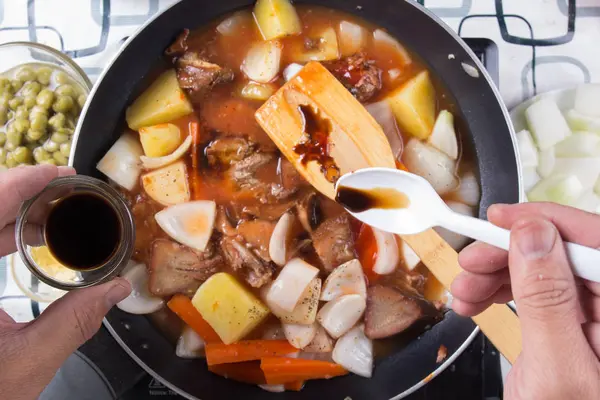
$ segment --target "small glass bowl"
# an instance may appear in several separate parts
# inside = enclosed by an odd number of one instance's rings
[[[32,63],[44,63],[60,67],[88,93],[92,87],[92,83],[84,72],[71,58],[57,50],[49,46],[33,42],[7,42],[0,45],[0,73],[6,71],[23,64]]]
[[[127,264],[133,254],[135,239],[135,229],[132,215],[123,198],[116,190],[103,181],[91,177],[79,175],[56,178],[49,183],[44,190],[21,206],[16,220],[15,239],[19,255],[29,271],[41,281],[53,287],[63,290],[69,290],[92,286],[108,281],[119,273]],[[73,193],[91,193],[104,199],[116,212],[119,217],[121,242],[111,258],[101,266],[91,270],[76,270],[66,269],[60,273],[50,273],[44,268],[37,264],[32,254],[32,249],[44,245],[44,235],[39,235],[38,243],[26,243],[25,230],[30,220],[32,225],[40,225],[43,233],[46,220],[53,205],[62,198]]]

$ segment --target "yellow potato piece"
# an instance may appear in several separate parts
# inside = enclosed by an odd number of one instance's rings
[[[423,71],[387,96],[387,100],[390,105],[398,123],[402,129],[406,131],[413,136],[423,140],[428,138],[432,131],[435,120],[435,111],[436,105],[435,94],[435,90],[432,84],[427,71]]]
[[[142,185],[147,194],[156,201],[166,206],[187,202],[190,200],[190,193],[187,176],[186,166],[182,160],[172,164],[147,173],[142,176]]]
[[[192,113],[193,109],[185,94],[180,88],[177,79],[175,71],[170,69],[159,76],[134,102],[126,111],[126,120],[129,128],[136,131],[143,127],[168,122]]]
[[[146,156],[151,157],[161,157],[170,154],[178,148],[181,143],[181,133],[179,128],[175,124],[165,123],[142,128],[139,130],[140,140]]]
[[[302,28],[300,20],[293,5],[287,0],[257,0],[254,10],[255,20],[264,39],[271,40],[291,35],[296,35],[302,33]]]
[[[269,314],[269,309],[257,298],[231,275],[226,273],[217,273],[202,284],[192,299],[192,303],[225,344],[231,344],[243,338],[263,321]]]
[[[299,42],[295,44],[290,53],[293,54],[289,57],[295,62],[304,63],[311,61],[319,61],[336,60],[340,58],[339,46],[338,45],[337,35],[334,28],[330,27],[321,31],[315,32],[308,35],[311,39],[320,41],[317,48],[313,50],[306,50],[304,44]]]

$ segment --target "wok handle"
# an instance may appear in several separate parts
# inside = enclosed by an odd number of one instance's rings
[[[448,289],[454,279],[462,270],[458,262],[458,253],[444,241],[432,228],[416,235],[402,235],[401,238],[411,247],[437,279]],[[509,362],[514,363],[522,349],[522,342],[520,322],[516,314],[505,304],[494,304],[486,310],[473,318],[474,321],[500,352],[506,357]]]

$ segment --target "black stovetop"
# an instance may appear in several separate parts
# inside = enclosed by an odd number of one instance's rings
[[[436,378],[413,394],[407,397],[407,400],[435,400],[439,399],[450,400],[493,400],[502,398],[502,378],[498,353],[491,343],[480,333],[463,354],[459,356],[455,362]],[[181,399],[182,398],[154,379],[137,365],[120,347],[103,326],[100,331],[90,341],[79,349],[104,375],[107,382],[112,388],[118,399],[127,400],[135,400],[156,399],[158,395],[161,400]],[[465,40],[485,66],[492,79],[498,84],[499,67],[497,45],[488,39],[469,38]]]

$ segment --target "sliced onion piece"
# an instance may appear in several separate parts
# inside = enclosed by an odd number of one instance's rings
[[[431,134],[428,139],[429,144],[436,148],[447,155],[455,161],[458,157],[458,143],[454,125],[454,117],[448,110],[441,110],[436,120]]]
[[[555,102],[549,98],[542,98],[534,103],[525,110],[525,116],[532,135],[533,135],[540,150],[545,150],[553,146],[564,139],[572,133],[560,110]]]
[[[216,215],[216,204],[214,201],[200,200],[170,206],[155,214],[155,219],[160,227],[171,237],[178,242],[199,251],[204,251],[212,234]]]
[[[126,268],[121,275],[124,278],[131,284],[132,290],[129,296],[117,304],[118,308],[131,314],[148,314],[159,310],[163,306],[164,302],[162,298],[153,296],[148,289],[148,275],[146,266],[143,264],[136,264]]]
[[[589,132],[578,131],[573,133],[573,134],[555,145],[555,155],[558,157],[593,157],[600,156],[600,135]]]
[[[450,157],[436,149],[413,138],[406,145],[403,155],[403,160],[408,170],[426,179],[440,195],[446,194],[457,187],[458,183],[455,173],[456,163]]]
[[[313,339],[307,346],[303,348],[304,352],[315,353],[330,353],[333,349],[333,341],[331,337],[327,333],[323,327],[319,324],[316,323],[317,327],[315,335]]]
[[[522,167],[537,167],[538,163],[538,151],[528,130],[522,130],[516,134],[517,144]]]
[[[387,138],[393,153],[398,160],[402,153],[403,147],[403,140],[395,117],[389,104],[389,102],[384,100],[364,106],[366,109],[380,125],[384,132]]]
[[[143,155],[139,156],[144,168],[149,169],[157,169],[172,163],[176,161],[184,155],[188,151],[191,146],[192,142],[192,137],[188,136],[178,148],[172,153],[166,156],[160,157],[148,157]]]
[[[366,308],[366,301],[364,297],[356,294],[351,294],[339,297],[325,304],[317,314],[317,320],[330,335],[334,338],[338,338],[351,329],[361,318]]]
[[[289,248],[292,230],[295,219],[294,215],[290,211],[281,216],[274,229],[269,242],[269,255],[273,262],[282,267],[288,261],[289,253]]]
[[[556,158],[554,169],[552,174],[573,175],[577,177],[582,186],[584,191],[592,189],[600,175],[600,158],[592,157],[588,157],[586,158]]]
[[[279,73],[281,57],[283,45],[277,40],[258,42],[253,45],[248,52],[242,64],[241,68],[245,75],[251,80],[262,83],[267,83],[273,80]]]
[[[309,345],[314,339],[317,332],[317,323],[314,323],[310,325],[287,324],[283,324],[283,328],[285,336],[289,343],[293,346],[299,349],[302,349]]]
[[[142,165],[139,158],[144,154],[140,141],[131,133],[125,133],[117,140],[97,165],[98,170],[120,186],[128,190],[133,190],[139,181],[139,177],[142,171]]]
[[[349,371],[361,376],[368,378],[372,377],[373,363],[374,358],[373,349],[373,343],[364,333],[364,325],[361,324],[355,327],[339,339],[336,344],[332,355],[335,362],[345,368]]]
[[[444,228],[437,227],[433,229],[451,246],[451,247],[457,251],[461,250],[469,241],[469,238],[455,233],[448,230]],[[474,208],[473,208],[461,203],[449,201],[447,204],[449,208],[455,212],[465,215],[473,217],[475,216],[475,212]]]
[[[592,213],[598,213],[600,210],[600,198],[597,194],[592,191],[589,191],[585,193],[574,203],[574,207],[578,208],[585,211]]]
[[[315,320],[319,303],[319,299],[322,284],[321,279],[315,278],[310,283],[302,295],[300,300],[294,310],[290,312],[283,309],[276,304],[270,301],[267,296],[272,284],[265,286],[261,293],[263,298],[273,314],[280,319],[282,323],[306,325],[312,324]]]
[[[400,260],[398,246],[395,235],[372,227],[377,246],[377,255],[373,269],[374,272],[380,275],[386,275],[394,272]]]
[[[555,164],[556,160],[555,152],[555,148],[552,147],[539,153],[538,162],[537,172],[541,178],[547,178],[551,174],[554,169]]]
[[[362,26],[348,21],[341,21],[338,27],[338,40],[342,57],[350,56],[360,51],[365,46],[367,37],[367,32]]]
[[[285,392],[285,386],[282,384],[276,384],[272,385],[266,384],[259,384],[258,387],[266,391],[274,393],[281,393]]]
[[[600,110],[598,106],[600,103],[600,84],[586,84],[578,87],[575,92],[574,107],[575,110],[585,115],[596,117],[600,117]]]
[[[475,175],[472,171],[468,171],[462,176],[460,180],[460,184],[456,194],[457,199],[461,202],[470,206],[476,207],[475,206],[479,205],[481,193],[479,183]]]
[[[198,358],[203,358],[205,354],[204,352],[205,346],[204,340],[190,327],[186,325],[184,328],[182,333],[177,342],[176,349],[176,355],[181,358],[193,359]]]
[[[533,188],[540,180],[541,179],[536,170],[534,167],[525,167],[522,169],[523,183],[523,189],[527,192]]]
[[[366,298],[366,284],[362,266],[358,260],[354,259],[347,262],[335,268],[326,279],[321,294],[320,301],[331,301],[343,295],[352,294],[357,294]]]
[[[283,268],[277,278],[272,284],[266,296],[268,302],[276,305],[285,311],[292,312],[298,303],[307,287],[320,271],[318,269],[298,258],[289,261]]]
[[[296,63],[290,63],[283,71],[283,76],[286,82],[290,80],[296,75],[297,75],[304,66],[300,64]]]
[[[527,194],[529,201],[550,201],[560,204],[572,206],[579,198],[583,194],[585,190],[583,186],[576,175],[572,175],[556,174],[542,180],[530,191]]]
[[[565,113],[565,117],[571,129],[578,131],[588,131],[598,133],[600,133],[600,118],[589,116],[581,113],[573,109],[574,110],[569,110]]]
[[[402,255],[404,264],[409,271],[413,270],[419,265],[421,261],[419,257],[406,242],[399,238],[402,244]]]
[[[382,44],[390,46],[398,52],[402,59],[405,65],[411,63],[411,58],[409,54],[406,50],[397,40],[384,30],[380,29],[376,29],[373,33],[373,38],[376,43]]]

